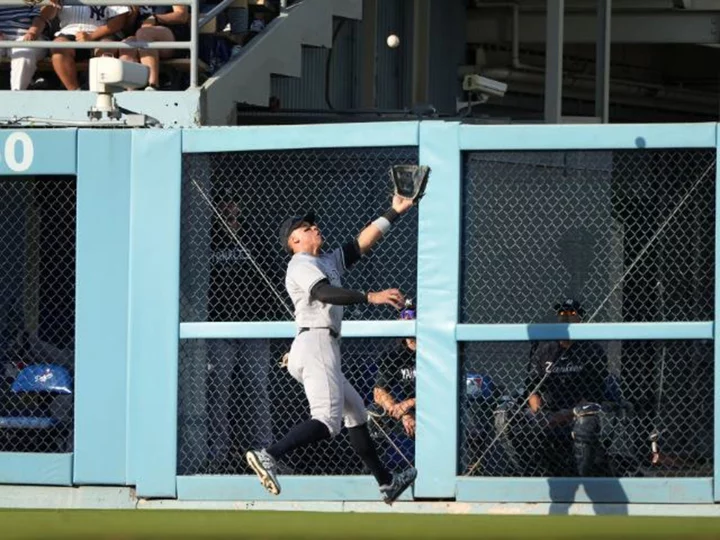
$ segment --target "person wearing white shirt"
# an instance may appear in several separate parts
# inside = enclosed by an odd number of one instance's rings
[[[89,6],[81,5],[65,6],[59,2],[52,7],[52,18],[57,17],[60,28],[55,35],[54,41],[61,42],[75,41],[79,42],[98,41],[113,41],[124,26],[130,10],[128,6]],[[76,60],[81,59],[86,59],[93,55],[103,54],[102,50],[80,49],[57,49],[52,51],[52,61],[55,72],[67,90],[79,90]],[[104,50],[104,54],[114,54],[109,50]]]
[[[39,40],[44,39],[42,33],[46,25],[46,19],[38,6],[25,6],[21,7],[0,7],[0,40],[22,42]],[[10,83],[10,90],[26,90],[35,74],[38,61],[46,56],[48,50],[40,48],[17,47],[10,49],[0,49],[0,58],[7,56],[11,60]]]

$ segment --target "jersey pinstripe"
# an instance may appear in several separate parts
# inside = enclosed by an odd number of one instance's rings
[[[343,315],[343,307],[338,305],[330,305],[310,298],[310,291],[320,280],[327,279],[332,286],[341,287],[341,278],[345,268],[342,248],[338,248],[330,252],[317,257],[307,253],[296,253],[289,262],[286,278],[286,288],[295,308],[295,319],[298,327],[331,327],[340,333]]]
[[[63,6],[58,15],[60,25],[60,29],[55,35],[74,35],[78,32],[93,32],[99,27],[105,25],[108,21],[114,17],[130,11],[127,6]]]

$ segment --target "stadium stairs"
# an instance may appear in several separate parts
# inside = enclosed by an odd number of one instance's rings
[[[291,6],[277,17],[266,29],[241,50],[240,54],[224,66],[204,83],[202,114],[204,125],[235,125],[236,107],[238,103],[265,107],[269,105],[272,75],[301,77],[302,51],[303,46],[331,48],[332,44],[333,17],[360,20],[362,16],[362,0],[305,0]]]

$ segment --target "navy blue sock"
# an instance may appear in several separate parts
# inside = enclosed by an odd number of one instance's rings
[[[348,428],[348,433],[350,442],[353,448],[373,475],[380,486],[390,484],[392,480],[392,475],[381,463],[367,427],[367,423],[362,425]]]
[[[280,459],[285,454],[297,448],[304,446],[330,438],[330,433],[326,425],[320,421],[315,419],[311,419],[295,426],[288,432],[286,436],[266,449],[269,454],[276,459]]]

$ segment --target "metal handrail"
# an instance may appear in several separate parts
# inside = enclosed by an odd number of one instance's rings
[[[223,0],[222,2],[205,14],[203,18],[199,20],[199,27],[202,28],[210,21],[223,11],[231,4],[237,0]]]
[[[199,29],[203,27],[220,13],[229,7],[235,0],[223,0],[200,19],[199,14],[199,0],[63,0],[64,5],[106,6],[115,5],[138,6],[154,6],[187,5],[191,7],[190,20],[190,41],[158,42],[150,42],[134,41],[131,45],[123,42],[59,42],[39,40],[23,42],[22,48],[83,49],[113,49],[190,50],[190,88],[196,88],[198,83],[198,37]],[[30,4],[39,6],[52,5],[52,0],[41,0],[30,2],[25,2],[21,0],[0,0],[0,6],[26,6]],[[18,48],[18,41],[0,40],[0,49]],[[281,0],[280,5],[281,11],[285,11],[287,7],[287,0]]]
[[[24,41],[20,46],[17,41],[0,41],[0,48],[16,48],[20,47],[24,48],[53,49],[170,49],[179,50],[188,48],[185,42],[146,42],[140,41],[132,42],[132,44],[121,42],[102,41],[96,42],[56,42],[44,40]]]
[[[22,48],[83,49],[141,49],[190,50],[190,87],[195,88],[198,84],[198,38],[199,28],[207,23],[209,19],[205,16],[203,24],[199,26],[199,0],[63,0],[64,5],[106,6],[113,5],[140,6],[154,6],[187,5],[191,7],[190,14],[190,41],[156,42],[147,42],[137,41],[130,44],[122,42],[99,41],[95,42],[59,42],[42,40],[22,42]],[[18,0],[0,0],[0,6],[27,6],[28,3]],[[18,41],[0,40],[0,49],[18,48]],[[49,0],[43,0],[35,5],[53,5]],[[224,0],[223,4],[229,4],[234,0]]]
[[[65,5],[107,6],[113,5],[134,6],[159,6],[182,5],[194,5],[194,0],[103,0],[64,0],[61,2]],[[26,6],[33,4],[41,6],[54,4],[49,0],[43,0],[40,2],[33,2],[29,3],[22,0],[0,0],[0,6],[6,6],[19,7]]]
[[[190,56],[190,87],[193,88],[197,87],[198,79],[198,35],[199,29],[198,22],[199,0],[193,0],[191,5],[190,22],[191,35]]]

